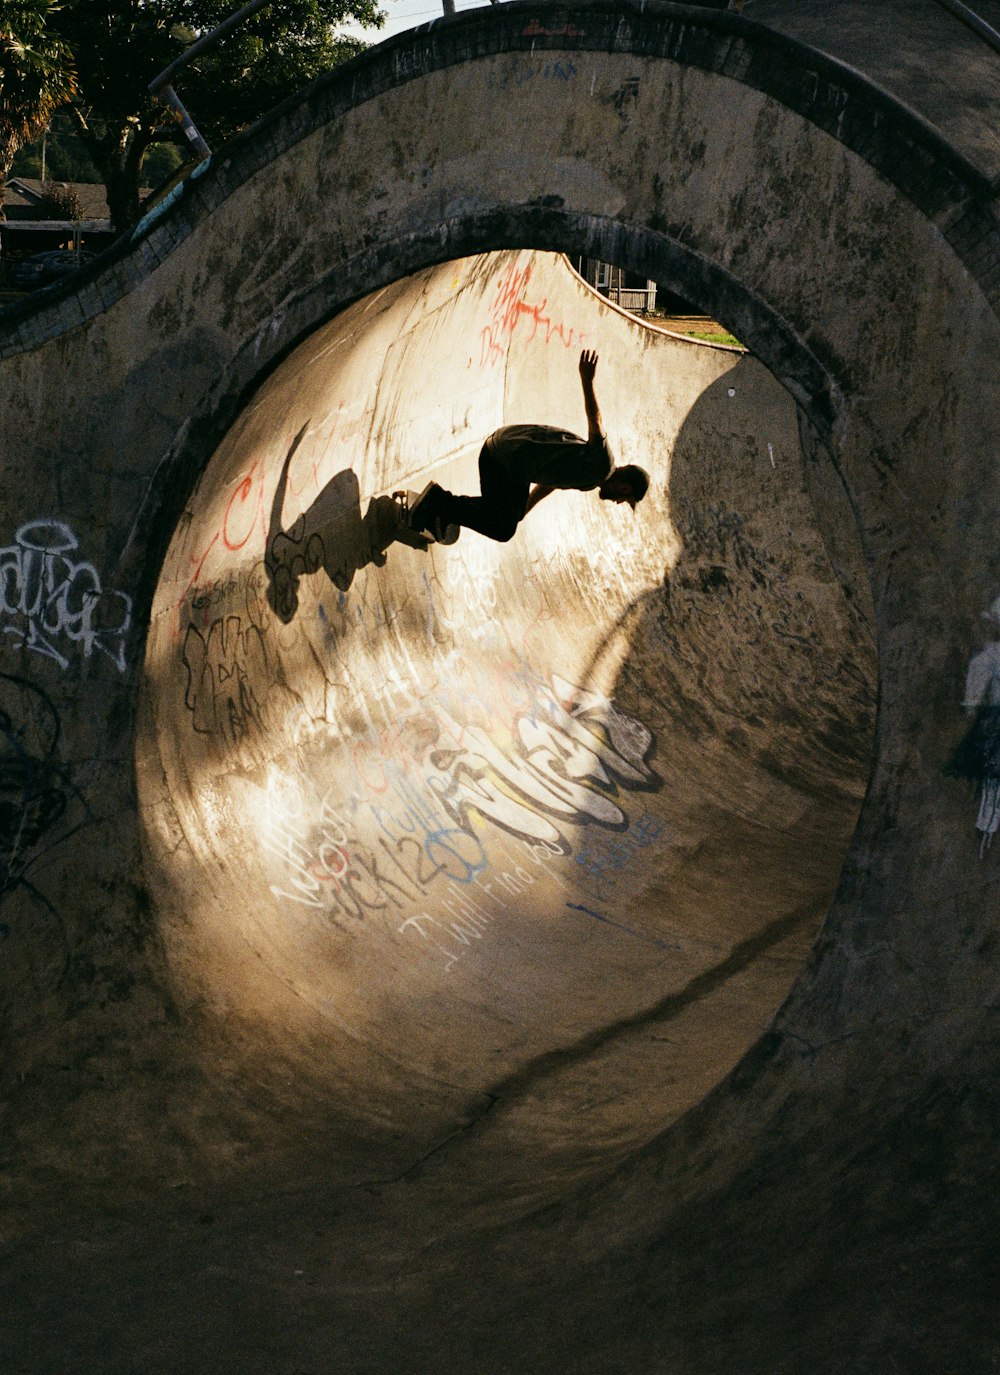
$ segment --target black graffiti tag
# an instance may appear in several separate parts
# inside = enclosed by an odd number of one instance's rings
[[[195,731],[208,735],[220,735],[230,744],[238,742],[252,729],[260,730],[263,725],[261,697],[266,696],[268,665],[263,633],[255,624],[245,624],[239,615],[228,615],[215,620],[205,637],[192,623],[188,628],[183,647],[183,660],[189,674],[185,702],[192,714]]]
[[[60,732],[59,716],[49,699],[37,686],[19,677],[0,673],[0,905],[15,890],[25,890],[56,929],[63,951],[63,974],[69,964],[69,947],[62,917],[40,887],[36,870],[47,855],[93,818],[89,808],[58,761]],[[0,932],[6,939],[12,930],[7,923],[0,923]]]

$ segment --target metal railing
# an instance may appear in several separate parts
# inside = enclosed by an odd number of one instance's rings
[[[214,29],[198,39],[172,62],[149,83],[148,89],[151,95],[161,98],[169,108],[195,152],[203,160],[211,156],[211,151],[173,87],[172,80],[191,60],[273,0],[252,0],[231,15]],[[444,16],[452,16],[456,14],[455,0],[441,0]],[[499,0],[490,0],[490,4],[496,4]]]
[[[148,89],[151,94],[160,97],[171,109],[177,122],[181,124],[184,134],[200,158],[205,159],[211,155],[211,151],[171,84],[173,77],[195,57],[246,19],[273,1],[271,0],[253,0],[235,12],[214,29],[194,42],[150,82]]]

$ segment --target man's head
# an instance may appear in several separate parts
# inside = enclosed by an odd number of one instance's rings
[[[609,475],[599,486],[598,491],[601,499],[618,503],[627,502],[633,509],[646,494],[649,486],[649,475],[641,466],[631,464],[613,468]]]

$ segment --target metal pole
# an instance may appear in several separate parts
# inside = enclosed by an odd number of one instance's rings
[[[272,2],[272,0],[250,0],[252,1],[230,16],[214,29],[197,40],[181,54],[150,83],[148,89],[153,95],[169,84],[173,76],[209,45],[225,35],[245,19]]]
[[[158,93],[169,106],[176,120],[182,127],[184,133],[194,149],[202,160],[209,158],[211,150],[195,125],[183,104],[170,84],[161,87]]]
[[[183,69],[195,56],[273,0],[252,0],[214,29],[197,40],[172,62],[149,83],[148,89],[152,95],[161,97],[170,108],[176,121],[180,124],[186,137],[202,160],[210,157],[211,151],[170,83],[174,74]]]

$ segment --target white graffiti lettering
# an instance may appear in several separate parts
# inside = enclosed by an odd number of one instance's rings
[[[639,721],[618,711],[609,699],[574,687],[556,676],[552,688],[541,685],[532,711],[518,716],[516,730],[523,753],[509,757],[480,726],[461,727],[439,703],[435,709],[443,731],[433,761],[451,774],[452,786],[439,794],[443,804],[464,821],[471,807],[506,830],[530,841],[558,844],[561,833],[545,814],[578,822],[589,820],[614,827],[626,825],[627,813],[612,799],[615,778],[633,786],[649,785],[655,777],[645,758],[653,743],[652,733]],[[444,741],[455,741],[459,748],[449,749]]]
[[[271,883],[270,890],[276,897],[323,911],[331,921],[363,921],[367,914],[412,901],[414,893],[390,877],[374,850],[349,833],[343,815],[325,798],[320,805],[317,824],[307,818],[307,810],[298,789],[286,780],[271,783],[264,795],[262,812],[264,823],[261,835],[261,848],[281,861],[287,886]]]
[[[71,661],[59,646],[63,640],[78,645],[87,659],[97,650],[109,657],[120,673],[125,671],[125,639],[131,624],[132,600],[126,593],[104,589],[94,565],[74,558],[79,542],[70,528],[60,521],[39,520],[22,525],[16,532],[14,543],[0,550],[0,626],[5,636],[19,637],[26,648],[54,659],[65,670]]]

